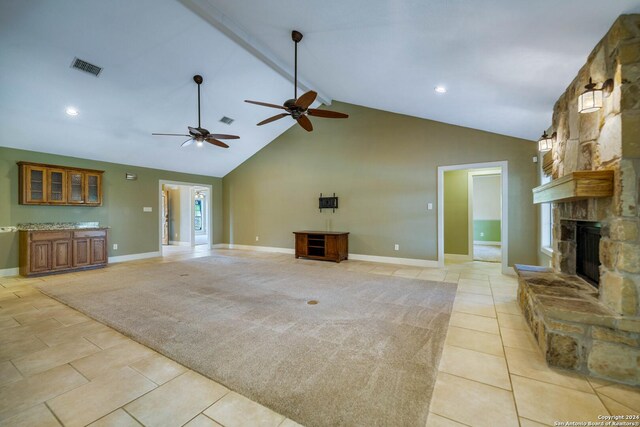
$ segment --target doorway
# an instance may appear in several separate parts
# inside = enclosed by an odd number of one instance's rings
[[[500,169],[485,168],[469,170],[468,175],[469,224],[470,258],[475,261],[493,262],[497,263],[501,262],[502,256],[501,226],[502,218],[501,173]]]
[[[442,166],[438,167],[438,265],[444,267],[445,259],[467,261],[477,260],[501,263],[503,273],[509,272],[508,261],[508,204],[502,202],[508,200],[508,161]],[[475,193],[479,193],[478,198],[474,201]],[[492,198],[487,199],[489,191]]]
[[[160,244],[160,250],[163,256],[176,253],[189,252],[196,250],[210,250],[212,239],[212,223],[211,186],[191,183],[160,180],[159,184]]]

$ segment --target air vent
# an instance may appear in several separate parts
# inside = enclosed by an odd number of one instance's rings
[[[235,120],[226,116],[223,116],[219,121],[228,125],[232,124],[234,121]]]
[[[102,68],[100,67],[80,59],[76,57],[73,61],[71,67],[91,74],[98,77],[102,70]]]

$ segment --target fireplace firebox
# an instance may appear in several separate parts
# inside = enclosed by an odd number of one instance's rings
[[[600,223],[594,222],[578,222],[576,225],[576,274],[598,288],[600,280],[600,268],[599,250],[601,234],[601,227]]]

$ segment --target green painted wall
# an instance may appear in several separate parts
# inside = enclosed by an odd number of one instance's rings
[[[468,170],[456,170],[444,172],[444,253],[451,254],[468,255],[468,183]]]
[[[222,179],[210,177],[88,160],[70,157],[0,147],[0,226],[7,226],[27,222],[86,221],[96,221],[112,227],[109,233],[109,256],[116,256],[159,251],[159,179],[170,180],[210,185],[213,189],[213,243],[222,242]],[[18,205],[18,170],[17,161],[25,161],[104,170],[103,183],[104,202],[102,207],[47,206]],[[18,233],[0,233],[0,269],[18,267]],[[125,181],[125,172],[137,173],[138,177],[136,181]],[[154,212],[148,213],[143,212],[143,206],[151,206]],[[116,252],[111,249],[112,242],[120,246]]]
[[[501,220],[474,220],[473,223],[474,241],[478,241],[497,242],[501,241]]]
[[[349,248],[351,253],[432,260],[437,260],[437,166],[507,160],[509,173],[509,263],[535,263],[537,257],[536,240],[536,211],[532,203],[531,190],[536,184],[536,165],[530,161],[536,153],[536,144],[530,141],[362,107],[335,101],[329,109],[351,114],[347,120],[313,119],[314,131],[309,134],[298,126],[293,127],[223,178],[224,241],[235,244],[293,248],[293,231],[309,229],[350,231]],[[330,194],[334,192],[339,196],[339,208],[334,214],[329,210],[317,211],[319,193]],[[433,203],[433,210],[427,210],[427,203]],[[400,251],[393,251],[396,243],[400,245]]]

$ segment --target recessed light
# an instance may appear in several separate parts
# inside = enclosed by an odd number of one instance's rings
[[[76,109],[72,107],[67,107],[65,110],[66,114],[70,116],[77,116],[79,113],[80,112]]]
[[[434,88],[434,91],[437,93],[443,94],[447,92],[447,91],[446,87],[439,85]]]

